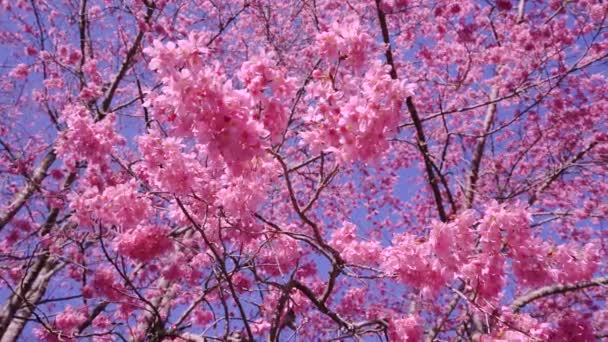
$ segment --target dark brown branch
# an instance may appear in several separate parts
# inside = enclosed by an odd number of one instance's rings
[[[497,98],[493,101],[487,101],[449,110],[444,110],[431,113],[427,116],[421,119],[422,122],[430,121],[436,118],[450,114],[462,113],[480,108],[485,107],[491,104],[500,102],[520,96],[530,89],[536,88],[557,79],[557,83],[564,79],[568,75],[577,71],[582,70],[607,58],[608,58],[608,53],[603,55],[588,62],[580,64],[583,60],[582,58],[575,62],[571,68],[562,73],[551,76],[536,82],[531,83],[520,87],[507,94]],[[414,122],[409,122],[399,125],[399,128],[414,126]]]
[[[533,193],[528,200],[528,204],[531,205],[535,203],[538,199],[538,196],[544,191],[556,180],[570,167],[571,167],[578,161],[584,157],[587,152],[588,152],[598,144],[598,142],[594,141],[567,161],[560,167],[549,176],[546,181],[541,184]]]
[[[440,189],[439,188],[439,184],[433,170],[432,161],[428,148],[421,121],[420,122],[419,116],[411,96],[406,99],[406,103],[414,123],[417,134],[417,145],[424,160],[426,172],[433,195],[440,219],[443,223],[447,221],[447,216],[444,208]]]
[[[214,256],[225,279],[231,294],[237,306],[250,341],[254,341],[252,331],[247,319],[243,306],[236,293],[236,291],[231,280],[225,264],[216,248],[208,238],[204,231],[204,227],[199,224],[190,214],[178,197],[175,197],[176,202],[190,223],[198,230],[206,244]]]
[[[94,308],[85,321],[81,323],[78,327],[78,333],[80,333],[83,331],[92,324],[92,323],[105,309],[108,305],[110,303],[105,301],[100,303]]]
[[[345,264],[344,260],[336,250],[325,242],[322,236],[319,228],[316,223],[311,220],[302,209],[298,203],[289,173],[289,169],[282,157],[271,150],[268,150],[277,160],[280,164],[282,168],[292,206],[302,221],[312,229],[314,238],[318,245],[331,254],[331,262],[342,265]]]
[[[530,292],[514,300],[510,306],[513,312],[516,313],[520,311],[524,307],[534,301],[543,298],[554,295],[562,294],[597,286],[605,286],[608,282],[608,276],[604,276],[581,282],[573,284],[557,284],[544,287]]]
[[[396,80],[398,77],[396,69],[394,62],[392,51],[390,43],[390,37],[385,13],[383,11],[381,8],[380,0],[375,0],[377,12],[378,17],[382,33],[383,40],[386,45],[385,55],[387,62],[387,64],[391,66],[390,74],[392,79]]]
[[[282,290],[282,293],[278,301],[272,320],[272,324],[270,329],[268,341],[273,342],[278,341],[280,334],[280,325],[281,317],[289,299],[290,299],[290,292],[293,287],[293,282],[291,281],[285,285]]]
[[[432,162],[422,124],[417,110],[414,104],[412,96],[407,96],[406,103],[416,131],[417,137],[417,145],[424,160],[426,172],[438,212],[441,221],[446,222],[447,218],[443,204],[441,193],[438,182],[433,170]],[[380,0],[376,0],[376,5],[378,17],[382,33],[383,40],[386,45],[385,56],[388,64],[391,68],[390,75],[393,80],[398,79],[396,68],[393,57],[386,17],[381,8]]]
[[[432,328],[428,332],[425,341],[428,342],[434,341],[436,337],[439,333],[450,316],[460,302],[460,296],[456,295],[451,298],[451,299],[447,307],[448,307],[447,311],[444,315],[439,318]],[[464,289],[464,282],[458,289],[461,291]]]
[[[97,121],[103,119],[107,114],[107,112],[110,107],[116,91],[120,83],[132,65],[136,55],[138,52],[145,32],[140,28],[132,45],[127,52],[125,59],[122,64],[117,75],[112,82],[109,88],[106,96],[102,103],[101,111],[98,115]],[[148,23],[151,19],[155,9],[153,4],[148,6],[144,21]]]
[[[219,38],[226,29],[233,22],[248,8],[250,7],[250,3],[246,0],[242,8],[236,13],[232,16],[224,23],[220,23],[219,30],[214,36],[210,38],[208,42],[206,44],[207,47],[211,46],[216,39]]]

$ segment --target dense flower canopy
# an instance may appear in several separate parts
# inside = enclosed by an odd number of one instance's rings
[[[600,0],[348,0],[0,0],[0,301],[0,341],[357,341],[596,341],[608,335],[608,259],[606,222],[608,207],[608,2]]]

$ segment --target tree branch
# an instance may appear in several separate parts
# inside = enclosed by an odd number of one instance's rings
[[[534,301],[543,298],[554,295],[567,293],[580,290],[591,287],[608,285],[608,276],[594,278],[590,280],[572,284],[557,284],[544,287],[530,292],[514,300],[510,306],[511,310],[515,313],[519,312],[524,307]]]
[[[468,178],[468,183],[465,195],[465,208],[469,209],[472,207],[476,190],[477,182],[479,178],[479,171],[487,137],[487,133],[489,132],[494,120],[497,105],[494,101],[498,94],[497,88],[493,86],[490,96],[490,104],[488,107],[484,122],[482,134],[478,138],[474,153]]]
[[[441,221],[446,222],[447,218],[443,204],[439,183],[436,178],[433,170],[432,161],[428,148],[422,124],[417,110],[414,104],[412,97],[408,96],[406,100],[406,104],[414,124],[417,136],[417,145],[424,160],[426,172],[438,212]],[[386,17],[385,13],[381,10],[380,0],[376,0],[377,13],[382,33],[383,40],[386,45],[385,55],[387,62],[391,67],[390,75],[393,80],[397,80],[398,76],[394,62]]]

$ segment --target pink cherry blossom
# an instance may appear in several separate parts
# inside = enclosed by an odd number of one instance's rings
[[[166,230],[156,226],[140,226],[124,233],[118,238],[117,247],[118,252],[135,260],[141,262],[147,262],[153,258],[168,252],[173,248],[172,244],[169,238],[168,238]]]
[[[164,0],[0,1],[0,296],[0,341],[259,341],[596,341],[608,335],[606,218],[608,214],[608,79],[605,71],[608,58],[608,3],[596,0],[472,0],[280,1],[258,0],[190,1]]]
[[[29,74],[28,67],[26,64],[18,64],[8,75],[18,80],[22,80],[27,78]]]

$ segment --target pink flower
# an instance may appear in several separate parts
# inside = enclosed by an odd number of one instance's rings
[[[264,321],[258,322],[251,324],[251,328],[253,333],[257,335],[262,335],[268,331],[269,331],[271,327],[271,323],[265,320]]]
[[[195,309],[193,313],[193,323],[199,325],[204,326],[208,324],[213,321],[213,314],[211,311],[199,309]]]
[[[422,340],[423,333],[423,329],[419,321],[419,317],[411,316],[409,317],[395,319],[390,322],[389,336],[391,337],[391,341],[407,342],[409,341],[413,342]]]
[[[118,252],[135,260],[141,262],[146,262],[156,257],[164,254],[173,248],[173,244],[167,235],[168,234],[166,230],[157,226],[138,226],[138,227],[123,234],[118,238],[117,247]]]
[[[25,49],[25,54],[29,56],[35,56],[38,52],[38,50],[32,46],[27,46]]]
[[[120,293],[116,290],[121,288],[115,280],[114,274],[109,267],[99,267],[95,272],[92,280],[90,284],[90,290],[86,290],[87,294],[95,294],[106,297],[111,300],[115,300],[120,297]]]
[[[583,318],[577,314],[567,314],[564,316],[559,321],[557,326],[549,340],[558,341],[566,341],[579,342],[596,341],[596,337],[592,326],[588,319]]]
[[[151,212],[149,200],[140,194],[137,189],[138,185],[134,180],[129,182],[108,187],[100,194],[96,194],[88,198],[83,196],[79,198],[83,205],[82,211],[86,210],[105,223],[118,225],[121,229],[126,230],[133,228],[145,220]]]
[[[62,132],[56,147],[56,151],[60,156],[64,157],[66,162],[71,168],[75,167],[76,163],[81,160],[86,160],[91,163],[96,164],[104,164],[109,157],[115,146],[119,146],[124,144],[124,139],[118,134],[114,128],[115,116],[110,113],[102,122],[95,122],[86,108],[81,105],[70,105],[65,108],[62,113],[62,120],[65,121],[68,127]]]
[[[337,152],[343,162],[349,162],[378,160],[388,147],[388,139],[393,135],[403,113],[402,107],[405,96],[408,92],[405,83],[392,80],[389,74],[390,69],[378,63],[373,62],[362,78],[352,79],[348,91],[340,92],[333,91],[326,82],[315,83],[313,91],[318,99],[318,106],[311,108],[305,119],[311,130],[301,133],[303,140],[315,150],[323,150]]]
[[[378,242],[374,241],[364,241],[356,235],[356,226],[349,222],[344,222],[342,227],[334,231],[330,240],[330,244],[339,252],[344,259],[351,263],[358,264],[378,264],[382,250],[382,248]]]
[[[74,310],[71,306],[67,306],[65,310],[61,313],[56,316],[55,320],[55,324],[56,328],[66,335],[70,335],[75,332],[78,326],[84,322],[87,318],[86,313],[81,310]]]
[[[442,268],[437,260],[433,258],[433,254],[432,245],[426,241],[421,240],[410,234],[404,234],[393,237],[392,246],[387,248],[383,249],[381,256],[382,260],[381,268],[389,273],[393,273],[398,281],[414,288],[422,290],[425,296],[432,296],[436,295],[438,290],[444,286],[449,279],[445,279],[450,273],[444,273]]]
[[[27,78],[29,74],[28,70],[28,66],[26,64],[20,63],[22,64],[18,64],[15,68],[13,68],[9,74],[9,76],[19,80],[22,80]]]
[[[92,321],[93,326],[102,329],[106,329],[110,327],[111,327],[112,323],[111,319],[106,314],[102,313],[101,313]]]

